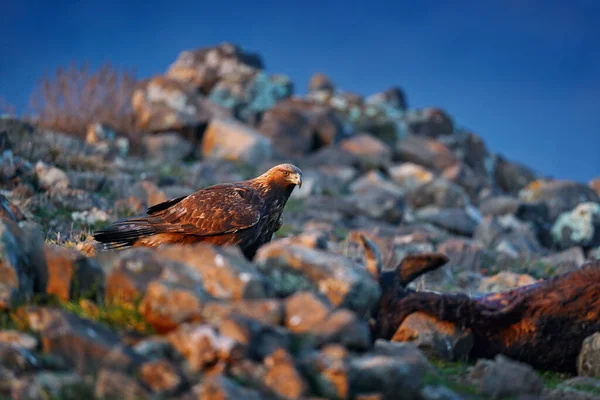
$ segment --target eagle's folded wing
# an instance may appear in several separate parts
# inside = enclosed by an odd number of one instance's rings
[[[149,224],[156,233],[179,233],[200,236],[207,236],[225,234],[252,227],[257,224],[261,216],[260,211],[261,206],[259,197],[254,191],[248,188],[230,185],[220,185],[199,191],[191,195],[171,200],[154,206],[148,209],[146,218]]]

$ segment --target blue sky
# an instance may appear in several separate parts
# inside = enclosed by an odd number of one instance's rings
[[[269,72],[281,72],[291,76],[298,92],[304,93],[311,74],[318,71],[328,74],[342,89],[365,95],[397,85],[405,89],[410,107],[438,106],[447,110],[459,124],[481,135],[492,150],[554,177],[587,181],[600,173],[600,1],[513,0],[381,1],[302,1],[298,2],[266,1],[149,1],[137,3],[116,0],[94,1],[65,1],[3,0],[0,6],[0,96],[22,109],[27,103],[29,94],[39,75],[74,60],[99,65],[109,60],[115,66],[135,68],[141,78],[164,72],[180,51],[230,41],[261,54]]]

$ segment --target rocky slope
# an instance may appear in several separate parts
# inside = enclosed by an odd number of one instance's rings
[[[402,341],[373,340],[368,315],[381,293],[372,271],[394,269],[406,255],[441,251],[450,259],[443,268],[417,279],[416,289],[479,294],[507,290],[579,268],[588,261],[600,259],[600,184],[549,179],[488,149],[480,135],[457,128],[451,116],[440,108],[410,109],[403,91],[397,87],[365,98],[340,90],[323,74],[314,74],[307,96],[293,96],[293,85],[284,75],[267,75],[261,57],[226,43],[216,47],[183,52],[164,74],[140,83],[131,100],[140,126],[146,133],[137,149],[102,124],[91,124],[85,140],[38,128],[35,124],[8,118],[0,119],[1,160],[0,279],[0,394],[15,398],[80,398],[325,399],[596,398],[600,392],[598,337],[590,337],[582,347],[578,377],[556,376],[504,357],[464,365],[473,342],[467,331],[434,323],[415,313],[400,326]],[[291,161],[304,170],[304,186],[294,193],[285,210],[284,225],[271,243],[261,248],[252,263],[244,259],[236,249],[204,245],[103,253],[90,238],[90,233],[117,217],[143,213],[147,207],[211,184],[250,178],[281,161]]]

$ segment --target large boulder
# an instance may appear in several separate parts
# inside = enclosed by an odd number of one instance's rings
[[[258,54],[246,52],[239,47],[231,43],[224,42],[216,46],[183,51],[178,57],[174,63],[170,65],[166,74],[167,77],[190,85],[196,90],[207,95],[222,78],[233,75],[244,76],[250,77],[256,74],[258,70],[262,70],[264,67],[262,59]]]
[[[521,189],[525,187],[536,179],[536,174],[529,168],[522,164],[510,161],[501,156],[497,156],[494,171],[494,176],[496,184],[503,190],[509,193],[517,194]]]
[[[273,108],[266,111],[258,128],[263,134],[271,139],[275,148],[285,155],[304,155],[325,146],[338,142],[344,134],[342,123],[331,107],[320,105],[312,101],[295,98],[278,102]]]
[[[569,211],[575,208],[579,203],[591,202],[600,203],[600,196],[589,186],[581,183],[565,180],[535,180],[519,191],[519,199],[530,202],[542,202],[547,204],[549,212],[549,217],[550,221],[554,221],[561,213]]]
[[[458,162],[458,160],[449,148],[440,142],[429,138],[413,135],[409,135],[400,140],[396,149],[396,153],[395,157],[398,161],[407,162],[411,162],[422,166],[426,168],[440,172]]]
[[[557,219],[552,228],[552,234],[555,244],[561,249],[565,249],[574,246],[580,246],[585,249],[589,249],[600,245],[600,204],[588,202],[580,204],[572,210],[561,214]]]
[[[6,219],[0,219],[0,310],[10,309],[23,301],[30,300],[35,294],[45,290],[48,277],[43,250],[44,239],[41,233],[32,226],[22,229],[16,222]]]
[[[321,250],[311,249],[298,244],[292,243],[287,239],[279,239],[261,247],[257,253],[255,261],[261,270],[267,277],[271,286],[278,295],[285,297],[299,290],[308,290],[323,293],[334,306],[349,308],[362,315],[370,310],[380,296],[379,286],[366,268],[345,257]]]
[[[132,105],[136,116],[136,120],[139,128],[148,132],[163,132],[174,131],[187,133],[202,129],[213,117],[225,117],[231,114],[227,110],[218,106],[196,92],[194,88],[186,83],[160,76],[156,76],[150,79],[141,82],[134,91],[132,97]]]
[[[417,109],[409,110],[405,116],[409,134],[433,138],[444,135],[452,134],[454,130],[452,119],[450,117],[445,111],[438,108],[427,108],[423,109]]]
[[[215,103],[232,111],[236,118],[250,123],[257,122],[265,111],[272,107],[279,101],[290,97],[293,93],[293,84],[287,76],[283,75],[269,75],[261,71],[250,77],[242,75],[229,75],[220,80],[210,92],[209,99]]]
[[[269,139],[250,127],[230,119],[213,119],[210,123],[204,134],[201,151],[204,158],[211,159],[221,159],[254,166],[259,164],[262,161],[271,157],[272,153],[272,145]]]

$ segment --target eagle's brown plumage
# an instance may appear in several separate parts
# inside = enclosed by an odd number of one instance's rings
[[[283,210],[289,197],[296,186],[302,185],[302,170],[291,164],[282,164],[274,167],[258,177],[245,181],[219,184],[201,189],[190,195],[172,199],[149,208],[144,216],[126,218],[119,220],[94,234],[95,240],[113,249],[140,246],[156,247],[162,244],[208,242],[217,245],[238,245],[248,259],[253,258],[258,247],[271,240],[273,234],[281,227]]]

